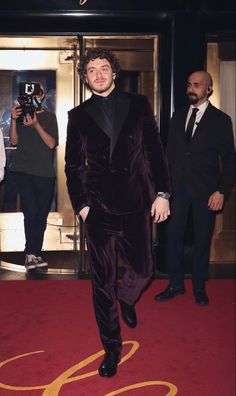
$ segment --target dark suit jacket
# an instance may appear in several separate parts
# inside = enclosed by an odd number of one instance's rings
[[[108,125],[104,121],[104,116],[98,105],[91,98],[69,112],[65,161],[66,161],[65,171],[67,178],[67,186],[73,208],[77,214],[85,206],[90,206],[111,213],[119,214],[136,212],[145,210],[150,207],[157,191],[170,191],[167,161],[164,155],[160,137],[153,114],[147,100],[144,96],[125,93],[119,93],[117,106],[115,111],[112,144],[110,148],[110,133]]]
[[[235,167],[235,155],[232,125],[230,117],[209,103],[209,104],[195,131],[194,135],[189,146],[186,146],[185,133],[185,125],[187,114],[189,107],[184,108],[174,113],[171,122],[167,146],[167,155],[169,160],[173,193],[177,191],[180,185],[184,182],[188,192],[193,197],[207,199],[213,192],[218,191],[228,194],[234,179]]]

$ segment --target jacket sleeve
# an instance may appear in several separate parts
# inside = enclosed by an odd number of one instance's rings
[[[225,121],[223,126],[222,124],[222,139],[218,142],[220,149],[220,155],[222,166],[222,170],[218,185],[218,190],[226,195],[229,193],[233,183],[235,179],[235,152],[233,132],[232,123],[231,118],[227,115],[225,115]]]
[[[76,117],[75,111],[71,111],[68,115],[67,135],[65,155],[65,170],[67,182],[67,186],[72,206],[76,214],[78,214],[82,208],[88,205],[88,200],[86,192],[85,181],[86,159],[84,142],[78,127],[78,117]]]
[[[146,97],[144,97],[144,109],[143,132],[145,149],[147,154],[149,164],[152,177],[154,184],[155,192],[167,192],[171,193],[170,179],[169,174],[169,170],[167,158],[164,152],[164,149],[156,123],[155,118],[149,103]]]

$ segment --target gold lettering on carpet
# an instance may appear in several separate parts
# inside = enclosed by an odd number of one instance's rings
[[[126,392],[126,391],[136,389],[145,387],[150,386],[156,386],[163,385],[168,387],[170,391],[168,391],[168,393],[164,396],[173,396],[177,395],[177,387],[174,385],[168,382],[164,381],[148,381],[146,382],[138,383],[127,386],[111,392],[103,396],[113,396]]]
[[[50,383],[45,385],[29,386],[13,386],[8,384],[0,383],[0,388],[13,391],[22,391],[35,390],[44,389],[42,396],[58,396],[61,388],[65,384],[81,380],[98,374],[97,370],[88,372],[83,374],[72,377],[71,376],[76,372],[87,366],[102,356],[104,353],[103,349],[85,359],[75,365],[71,367],[56,378]],[[167,386],[169,390],[166,396],[175,396],[177,393],[177,387],[169,382],[163,381],[147,381],[149,382],[144,382],[133,384],[111,392],[103,396],[114,396],[126,392],[130,390],[148,386],[157,386],[162,385]],[[131,347],[130,351],[124,356],[119,364],[120,365],[130,359],[136,352],[139,348],[140,344],[136,341],[124,341],[122,345],[130,345]],[[14,361],[37,354],[45,352],[46,351],[41,350],[39,351],[35,351],[19,355],[8,359],[0,363],[0,368],[9,364]]]

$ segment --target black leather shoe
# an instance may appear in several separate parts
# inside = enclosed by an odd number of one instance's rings
[[[206,292],[205,289],[199,289],[195,291],[194,292],[195,300],[196,304],[203,306],[207,306],[209,302],[209,300]]]
[[[186,291],[184,287],[178,288],[179,289],[174,288],[169,285],[168,286],[163,292],[162,292],[156,295],[154,298],[157,301],[165,301],[173,298],[177,295],[182,295],[186,293]]]
[[[127,326],[131,328],[135,328],[137,324],[137,319],[135,309],[133,305],[129,305],[126,303],[120,300],[119,299],[121,309],[122,317]]]
[[[100,376],[103,377],[111,377],[115,375],[117,371],[117,366],[121,359],[121,357],[119,353],[111,352],[106,352],[103,360],[98,370]]]

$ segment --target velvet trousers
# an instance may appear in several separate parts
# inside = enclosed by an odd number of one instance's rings
[[[150,212],[145,212],[120,215],[116,215],[107,213],[91,208],[85,222],[85,234],[88,248],[93,290],[93,299],[96,319],[99,330],[101,340],[105,351],[110,351],[119,352],[122,346],[121,331],[120,327],[117,300],[121,300],[130,305],[134,305],[153,273],[153,262],[151,244],[151,225]],[[118,251],[126,267],[126,270],[121,280],[117,280],[117,257]]]

